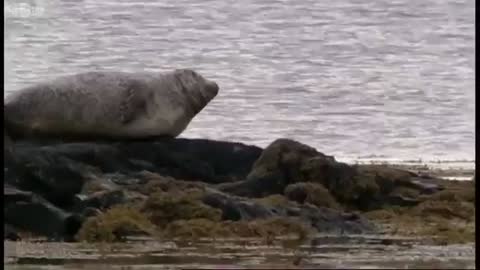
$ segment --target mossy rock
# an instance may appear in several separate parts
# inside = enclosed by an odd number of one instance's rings
[[[372,174],[377,176],[382,179],[387,179],[393,182],[408,182],[415,174],[406,170],[404,170],[385,165],[357,165],[356,167],[358,174],[368,175],[368,174],[372,175]]]
[[[160,192],[183,192],[187,190],[194,190],[192,189],[202,190],[205,184],[200,182],[195,182],[185,181],[168,176],[163,176],[155,173],[147,172],[142,172],[141,176],[147,183],[138,186],[137,190],[142,194],[149,195]]]
[[[459,202],[464,201],[462,202],[467,202],[475,204],[475,189],[469,188],[454,188],[452,187],[438,192],[434,194],[427,196],[422,196],[422,199],[426,200],[435,201],[440,201]]]
[[[298,169],[305,160],[322,154],[315,149],[307,145],[288,139],[277,139],[268,146],[254,164],[250,174],[247,178],[251,178],[253,176],[260,178],[279,170],[283,168],[288,168],[290,172],[290,178],[294,181],[300,181],[301,176]]]
[[[213,208],[204,204],[200,199],[203,193],[198,190],[191,190],[188,192],[158,192],[151,195],[146,201],[142,208],[142,212],[144,212],[155,225],[162,227],[166,226],[168,223],[179,220],[201,219],[205,219],[213,221],[220,221],[222,216],[221,210]]]
[[[390,194],[391,195],[395,196],[399,196],[411,198],[418,198],[420,195],[420,191],[409,187],[400,186],[395,188],[394,189]]]
[[[186,238],[191,239],[204,238],[227,237],[231,236],[231,233],[228,227],[225,226],[220,222],[202,218],[196,218],[198,219],[180,220],[176,220],[166,225],[163,231],[164,237],[169,238]]]
[[[300,183],[292,184],[286,187],[284,193],[287,198],[291,200],[302,204],[305,203],[309,203],[318,207],[324,207],[336,209],[340,209],[341,208],[337,201],[323,185],[315,183],[306,182],[304,183]]]
[[[118,189],[118,186],[114,183],[105,177],[101,175],[101,171],[95,168],[96,172],[94,173],[89,174],[87,178],[85,179],[88,179],[83,185],[80,193],[82,194],[89,195],[97,192],[104,191],[109,191],[113,190]]]
[[[430,237],[437,244],[447,244],[475,242],[475,214],[474,195],[466,189],[463,189],[461,185],[456,185],[432,195],[426,196],[422,196],[423,201],[419,204],[413,207],[389,207],[374,211],[366,212],[366,216],[380,224],[390,233],[409,236],[423,236]]]
[[[164,228],[163,235],[170,238],[183,238],[194,239],[203,237],[207,238],[230,237],[249,237],[272,238],[290,235],[296,236],[299,239],[304,239],[314,231],[302,223],[289,218],[269,218],[250,221],[227,221],[217,222],[206,219],[201,219],[179,220],[172,222]]]
[[[291,203],[289,200],[289,199],[282,195],[277,194],[268,196],[262,198],[254,199],[254,201],[261,204],[265,206],[274,207],[283,207],[287,206]]]
[[[311,178],[319,177],[323,180],[326,176],[320,171],[324,168],[315,163],[310,161],[328,162],[334,162],[334,159],[319,152],[315,149],[307,145],[288,139],[278,139],[273,142],[263,151],[261,155],[255,162],[250,172],[247,177],[248,186],[239,189],[239,184],[233,185],[226,187],[224,191],[241,196],[254,197],[262,197],[270,195],[283,193],[286,186],[293,183],[303,182],[312,180]]]
[[[467,202],[449,201],[434,201],[426,201],[413,208],[411,212],[416,215],[425,216],[433,216],[433,215],[441,217],[448,219],[456,218],[464,220],[469,221],[473,220],[475,213],[475,208],[473,204]]]
[[[254,233],[264,237],[275,237],[291,235],[296,235],[300,239],[304,239],[310,234],[315,231],[309,227],[305,224],[298,220],[291,218],[286,218],[278,217],[274,218],[255,220],[250,222],[249,227]]]
[[[89,242],[113,242],[122,240],[124,236],[130,235],[143,234],[151,235],[154,234],[154,226],[145,215],[136,209],[128,206],[116,206],[94,217],[90,217],[82,226],[76,236],[78,240]]]
[[[368,186],[373,187],[374,191],[373,193],[380,193],[384,195],[389,194],[397,188],[401,186],[408,185],[411,179],[415,175],[408,171],[390,167],[385,165],[358,165],[354,167],[356,170],[355,181],[361,186]]]
[[[377,209],[379,210],[374,210],[366,213],[363,215],[369,219],[377,221],[383,221],[385,222],[391,220],[397,216],[398,215],[393,212],[388,210],[382,209]]]
[[[435,235],[434,243],[442,245],[455,244],[463,244],[468,243],[475,242],[475,225],[471,226],[467,225],[467,226],[456,224],[445,221],[444,223],[440,223],[426,229],[423,233],[427,235]]]
[[[447,219],[440,216],[422,216],[403,213],[404,214],[398,214],[393,211],[377,210],[368,213],[366,216],[375,221],[384,228],[385,233],[413,237],[426,237],[433,240],[434,243],[439,244],[453,244],[460,243],[475,242],[475,222],[473,221],[466,222],[456,219]]]

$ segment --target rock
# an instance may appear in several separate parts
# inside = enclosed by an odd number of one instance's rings
[[[340,162],[304,144],[288,139],[278,139],[263,150],[257,147],[236,143],[196,139],[174,139],[160,138],[155,140],[79,142],[70,143],[38,141],[15,142],[9,150],[4,152],[4,182],[5,222],[15,228],[54,238],[71,240],[87,218],[92,220],[82,234],[86,238],[94,241],[101,238],[103,221],[108,220],[110,225],[106,239],[118,239],[131,226],[139,226],[138,230],[151,234],[145,220],[141,225],[135,222],[136,216],[149,221],[156,230],[167,232],[176,228],[188,235],[190,225],[207,230],[213,223],[220,232],[224,229],[233,234],[237,225],[252,233],[250,222],[261,224],[263,229],[272,222],[284,229],[292,222],[298,222],[319,232],[342,233],[360,233],[377,232],[377,227],[359,213],[390,206],[413,207],[423,200],[424,196],[439,193],[444,187],[437,179],[421,177],[413,173],[384,166],[352,166]],[[117,224],[116,219],[122,220],[123,224]],[[129,213],[130,217],[124,217],[122,213]],[[14,236],[6,232],[4,237]],[[354,214],[347,211],[361,211]]]
[[[179,220],[198,219],[206,219],[214,221],[219,221],[221,218],[221,212],[217,209],[211,207],[203,203],[201,199],[202,190],[193,189],[188,191],[156,192],[149,195],[141,208],[141,211],[149,216],[151,221],[158,226],[163,227],[169,223]]]
[[[4,148],[5,150],[9,150],[12,147],[13,143],[13,142],[10,137],[7,133],[4,127]]]
[[[6,186],[4,189],[4,213],[5,223],[9,224],[23,230],[46,236],[59,240],[71,241],[79,229],[83,221],[81,217],[77,215],[71,214],[53,205],[44,199],[32,193],[19,190]]]
[[[366,219],[357,215],[323,207],[316,207],[312,205],[300,205],[294,202],[286,200],[280,204],[273,204],[268,201],[249,201],[245,198],[230,195],[219,192],[208,192],[202,200],[205,204],[222,210],[222,219],[235,221],[242,220],[265,219],[275,217],[294,217],[314,228],[319,232],[324,233],[353,233],[357,234],[366,233],[371,233],[377,230],[374,224],[370,222]]]
[[[156,173],[146,172],[142,172],[138,174],[138,180],[142,182],[142,184],[134,185],[129,187],[130,190],[134,190],[146,196],[158,192],[176,193],[179,192],[195,190],[203,190],[207,184],[201,182],[195,181],[195,182],[178,179],[168,176],[163,176]]]
[[[243,199],[242,198],[215,191],[211,191],[206,194],[202,199],[203,203],[214,208],[220,209],[222,212],[222,219],[225,220],[239,221],[240,220],[249,220],[261,218],[267,218],[271,217],[275,215],[275,210],[269,209],[254,202]]]
[[[114,173],[126,175],[134,174],[140,171],[145,170],[181,179],[213,183],[217,183],[240,180],[246,176],[262,151],[259,147],[243,145],[239,143],[219,142],[197,139],[169,139],[165,138],[157,141],[125,142],[116,142],[108,143],[104,142],[49,144],[44,145],[20,144],[15,145],[17,171],[24,169],[21,165],[25,163],[35,166],[26,170],[36,174],[55,174],[48,178],[56,180],[61,176],[77,179],[96,168],[103,173]],[[11,163],[4,163],[10,168]],[[48,172],[42,170],[49,168]],[[81,171],[75,170],[71,170],[77,168]],[[39,179],[40,182],[46,179]]]
[[[430,183],[425,179],[413,177],[408,183],[407,185],[408,185],[418,190],[423,194],[433,194],[435,193],[443,190],[443,187],[435,183]]]
[[[302,183],[298,183],[292,184],[286,187],[284,193],[287,198],[293,201],[295,201],[301,204],[308,203],[312,204],[318,207],[324,207],[329,208],[340,209],[340,206],[334,197],[330,193],[327,189],[320,184],[306,182]]]
[[[240,143],[218,142],[208,140],[194,139],[166,139],[152,143],[135,143],[128,145],[123,145],[127,148],[120,147],[124,152],[129,153],[129,158],[132,159],[146,161],[154,164],[158,169],[151,171],[179,179],[194,181],[197,180],[209,183],[219,183],[240,180],[247,175],[256,159],[260,156],[262,149],[254,146],[248,146]]]
[[[386,204],[387,203],[390,205],[405,207],[410,207],[418,205],[421,202],[417,199],[411,198],[399,195],[390,195],[392,196],[388,196],[388,200],[386,200]]]
[[[82,216],[86,218],[98,216],[99,215],[103,213],[97,208],[90,207],[86,207],[81,213]]]
[[[381,206],[398,203],[402,205],[415,202],[409,199],[408,203],[397,196],[390,196],[396,187],[407,186],[417,189],[424,193],[434,192],[441,189],[438,185],[417,182],[418,177],[411,172],[382,166],[352,166],[337,161],[332,157],[323,154],[308,146],[292,140],[284,139],[279,139],[270,144],[263,152],[244,181],[222,184],[217,187],[222,191],[240,196],[259,198],[275,194],[282,194],[287,186],[293,184],[307,182],[320,184],[327,189],[337,202],[362,210],[381,208]],[[294,197],[297,195],[289,194]]]
[[[83,225],[76,237],[80,241],[94,242],[99,241],[103,242],[120,241],[124,241],[126,236],[143,236],[150,235],[154,227],[145,215],[132,207],[123,205],[119,205],[111,208],[104,212],[92,215]]]
[[[88,208],[107,209],[115,205],[122,204],[127,202],[127,198],[123,190],[116,190],[112,191],[99,191],[94,193],[90,195],[80,194],[75,195],[75,199],[76,199],[74,207],[75,211],[81,212]]]
[[[37,193],[51,202],[62,207],[68,207],[72,205],[74,195],[80,192],[89,171],[88,167],[81,163],[64,157],[48,150],[50,148],[35,147],[16,145],[12,154],[8,156],[4,164],[4,169],[7,170],[4,181],[9,184],[22,190],[31,191]]]
[[[4,240],[17,241],[21,240],[21,238],[17,232],[17,231],[12,225],[8,224],[4,224]]]
[[[345,167],[344,170],[336,169],[337,164],[333,157],[327,156],[306,145],[287,139],[278,139],[272,143],[264,150],[259,158],[254,164],[252,171],[248,174],[247,179],[243,182],[229,184],[225,184],[219,187],[221,190],[241,196],[254,197],[262,197],[274,194],[281,194],[287,185],[295,183],[313,180],[320,183],[332,184],[331,178],[335,177],[343,172],[348,173],[350,167]]]
[[[14,187],[7,184],[4,184],[4,204],[6,205],[15,203],[21,201],[30,201],[33,195],[32,192],[23,191],[19,190]]]

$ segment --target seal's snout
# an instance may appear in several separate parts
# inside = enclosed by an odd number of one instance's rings
[[[208,92],[211,96],[211,98],[215,97],[218,93],[219,91],[219,87],[217,83],[212,81],[208,81],[206,87]]]

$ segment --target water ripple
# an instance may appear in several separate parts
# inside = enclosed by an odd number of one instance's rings
[[[279,0],[245,1],[192,0],[170,1],[139,0],[95,1],[46,0],[41,2],[43,13],[27,17],[6,13],[5,26],[5,89],[7,93],[34,83],[61,75],[93,70],[164,71],[180,67],[195,68],[221,85],[220,95],[196,117],[183,136],[233,140],[265,146],[277,137],[288,136],[314,146],[330,154],[341,156],[381,155],[389,158],[458,159],[474,159],[474,99],[474,2],[465,0],[387,1],[368,2],[355,0],[325,1],[308,0],[295,2]],[[14,6],[16,1],[6,0],[5,6]]]

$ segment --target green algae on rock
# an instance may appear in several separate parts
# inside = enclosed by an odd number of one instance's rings
[[[290,200],[295,201],[299,203],[309,203],[318,207],[324,207],[336,209],[341,209],[340,205],[336,200],[324,186],[320,184],[314,183],[306,182],[304,183],[300,183],[292,184],[286,187],[284,193],[286,197]]]
[[[215,222],[211,220],[205,219],[178,220],[168,224],[165,228],[164,235],[173,238],[194,238],[241,237],[258,237],[266,239],[274,237],[287,236],[292,235],[297,237],[297,239],[304,239],[309,235],[313,233],[313,230],[302,223],[288,218],[271,218],[269,219],[263,219],[248,221],[229,221]]]
[[[378,223],[382,224],[387,232],[400,235],[433,237],[435,243],[446,244],[475,242],[475,192],[471,187],[470,183],[462,181],[450,181],[440,180],[439,183],[443,184],[445,189],[433,194],[420,196],[421,201],[418,205],[410,207],[387,207],[383,209],[367,212],[366,216]]]
[[[221,220],[222,215],[221,211],[206,205],[200,200],[201,193],[197,190],[193,190],[188,193],[186,192],[173,192],[169,193],[165,192],[158,192],[150,195],[143,205],[142,210],[154,224],[161,227],[166,226],[168,223],[179,220],[200,219],[206,219],[217,222]]]
[[[240,196],[258,198],[276,194],[282,194],[288,185],[307,182],[321,184],[335,199],[339,203],[348,209],[364,211],[381,208],[385,205],[413,205],[417,203],[416,199],[398,195],[396,189],[402,187],[408,187],[421,193],[435,192],[435,184],[429,186],[422,184],[422,178],[410,172],[386,166],[350,165],[336,161],[333,157],[323,154],[308,146],[295,141],[284,139],[279,139],[270,144],[262,153],[258,160],[253,165],[252,170],[244,181],[229,183],[219,186],[222,191]]]
[[[198,199],[199,193],[195,189],[188,192],[171,194],[159,192],[155,193],[138,209],[126,206],[119,206],[112,208],[97,216],[89,218],[83,225],[77,236],[78,240],[92,242],[110,242],[121,241],[125,236],[141,234],[145,234],[163,239],[186,238],[194,239],[202,237],[208,238],[225,237],[260,237],[265,238],[292,235],[296,235],[301,239],[305,238],[312,230],[299,220],[288,218],[271,218],[246,221],[237,221],[221,220],[221,211],[210,207],[204,204]]]
[[[141,234],[152,235],[154,234],[154,226],[144,214],[137,209],[127,206],[116,206],[96,216],[88,218],[81,228],[77,235],[77,239],[81,241],[92,242],[112,242],[121,240],[124,236],[129,235]]]

